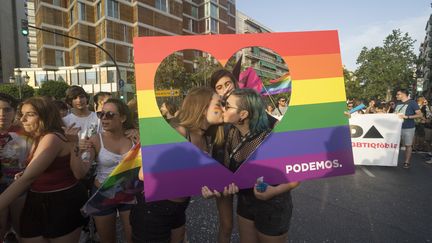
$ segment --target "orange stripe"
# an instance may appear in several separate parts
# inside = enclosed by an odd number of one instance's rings
[[[159,63],[143,63],[141,64],[135,64],[136,85],[136,89],[139,90],[153,90],[154,88],[154,77],[157,69],[159,65]]]
[[[343,77],[343,68],[340,55],[339,53],[336,54],[311,55],[303,56],[288,56],[284,57],[290,71],[291,76],[293,80],[316,79],[320,78]]]

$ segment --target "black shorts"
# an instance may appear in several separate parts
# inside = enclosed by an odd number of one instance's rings
[[[293,206],[290,191],[276,196],[269,200],[264,201],[256,199],[251,188],[246,190],[241,190],[238,197],[237,214],[242,217],[253,221],[257,230],[264,235],[273,236],[279,236],[285,234],[289,229]]]
[[[185,212],[189,203],[189,199],[184,202],[175,202],[167,200],[146,203],[144,202],[140,202],[131,209],[130,216],[130,223],[132,227],[132,238],[134,243],[141,242],[151,243],[156,242],[161,243],[170,241],[171,231],[186,224],[186,216]]]
[[[41,193],[28,191],[25,203],[20,219],[20,236],[24,238],[29,238],[41,236],[48,238],[56,238],[72,232],[79,227],[83,226],[87,220],[82,215],[80,209],[88,199],[86,189],[79,183],[72,188],[61,191],[45,193]]]

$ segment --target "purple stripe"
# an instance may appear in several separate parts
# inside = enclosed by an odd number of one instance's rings
[[[258,149],[251,155],[250,159],[257,160],[295,156],[307,154],[314,154],[351,149],[351,142],[348,126],[314,129],[300,131],[296,131],[272,133]],[[189,142],[184,142],[180,143],[156,145],[142,147],[143,163],[145,173],[156,173],[166,171],[174,171],[201,167],[210,165],[217,163],[211,158]]]
[[[291,88],[283,88],[285,89],[273,90],[267,92],[263,89],[264,90],[260,93],[264,96],[277,94],[282,93],[291,92]]]
[[[205,185],[211,189],[222,191],[224,187],[233,182],[241,188],[251,188],[258,177],[264,176],[264,181],[271,184],[278,184],[293,181],[299,181],[343,175],[353,174],[355,169],[353,162],[352,151],[350,149],[331,153],[325,153],[301,156],[297,156],[256,161],[244,164],[236,173],[232,173],[227,169],[221,165],[217,164],[200,168],[172,172],[156,173],[151,174],[145,173],[145,192],[146,200],[153,201],[201,194],[201,187]],[[286,165],[296,168],[296,172],[292,171],[286,174]],[[333,167],[333,160],[337,160],[340,166],[338,167]],[[309,171],[297,171],[303,165],[304,168],[308,167]],[[311,164],[315,164],[315,170],[310,170]]]

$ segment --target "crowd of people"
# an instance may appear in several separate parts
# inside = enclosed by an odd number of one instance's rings
[[[404,147],[405,151],[405,159],[403,163],[403,168],[409,169],[411,165],[411,157],[413,152],[420,152],[425,154],[425,163],[432,164],[432,116],[431,107],[425,97],[421,96],[414,100],[410,98],[410,92],[406,89],[397,89],[395,99],[388,102],[375,100],[373,99],[369,101],[368,106],[355,112],[350,115],[367,114],[372,114],[395,113],[403,120],[401,134],[401,147]],[[353,99],[347,101],[347,109],[348,111],[362,104],[363,102],[359,100]]]
[[[121,203],[86,217],[81,213],[81,208],[135,144],[139,143],[139,132],[137,128],[136,101],[127,105],[121,100],[112,98],[110,93],[100,92],[93,97],[93,106],[89,105],[90,97],[80,86],[72,86],[66,91],[64,100],[54,100],[48,97],[33,97],[18,103],[16,99],[0,92],[0,156],[1,160],[0,229],[0,239],[14,237],[21,242],[78,242],[83,229],[89,225],[89,220],[95,224],[99,242],[116,242],[116,220],[120,218],[126,242],[187,242],[186,229],[186,211],[190,198],[175,198],[147,203],[143,194],[137,195],[136,201]],[[178,109],[176,104],[166,100],[159,109],[168,123],[190,142],[234,172],[266,138],[278,120],[268,111],[262,97],[253,89],[239,89],[235,76],[224,68],[213,73],[210,87],[197,87],[190,90]],[[251,189],[240,189],[234,184],[226,185],[222,193],[203,185],[202,197],[215,199],[219,217],[218,242],[230,242],[234,223],[233,196],[238,195],[237,216],[241,242],[286,242],[293,207],[290,191],[298,186],[298,181],[277,185],[269,185],[263,190],[251,185]],[[287,109],[287,99],[281,97],[278,101],[277,114],[282,115]]]

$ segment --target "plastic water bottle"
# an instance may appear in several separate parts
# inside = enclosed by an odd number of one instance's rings
[[[87,139],[93,135],[97,133],[97,128],[96,130],[97,125],[92,123],[87,127],[86,131],[81,134],[81,139]],[[91,154],[87,149],[86,151],[82,153],[81,157],[82,161],[86,163],[90,163]]]

